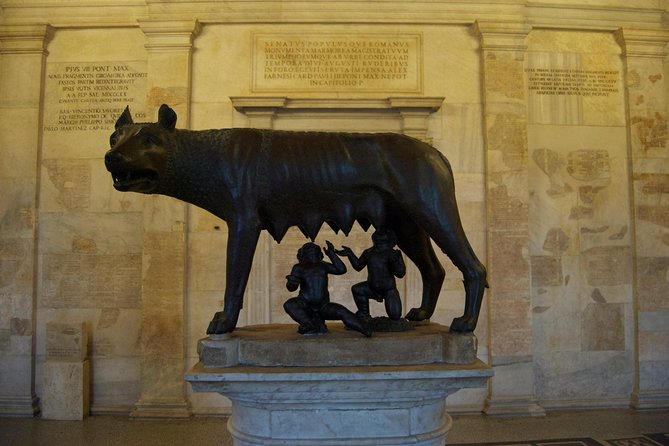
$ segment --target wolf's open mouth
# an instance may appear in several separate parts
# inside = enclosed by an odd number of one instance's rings
[[[158,175],[154,170],[146,169],[136,169],[138,170],[120,171],[112,172],[112,175],[114,183],[114,188],[120,191],[126,191],[149,192],[154,189],[156,184]]]

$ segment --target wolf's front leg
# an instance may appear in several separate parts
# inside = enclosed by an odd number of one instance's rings
[[[227,252],[226,285],[223,311],[216,312],[207,329],[207,334],[219,334],[232,332],[236,326],[243,303],[243,298],[249,276],[260,231],[258,224],[249,219],[230,225]]]

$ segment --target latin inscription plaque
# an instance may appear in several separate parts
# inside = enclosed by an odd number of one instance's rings
[[[620,74],[618,70],[594,70],[559,68],[538,68],[526,68],[529,90],[535,94],[541,95],[595,97],[608,97],[612,94],[619,93]]]
[[[364,91],[368,92],[383,91],[421,93],[422,89],[422,38],[420,34],[321,34],[313,36],[299,34],[256,34],[254,38],[252,87],[254,91]]]
[[[115,62],[56,62],[48,64],[45,87],[46,100],[44,130],[48,132],[97,131],[111,129],[126,105],[130,105],[137,118],[144,118],[143,114],[146,92],[147,71],[145,61],[117,61]]]
[[[74,361],[81,361],[85,360],[87,355],[88,335],[85,323],[47,322],[46,327],[46,343],[45,347],[46,353],[47,360]]]

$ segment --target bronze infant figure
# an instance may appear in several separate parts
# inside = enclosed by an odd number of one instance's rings
[[[168,105],[161,105],[156,123],[134,123],[127,107],[118,119],[110,139],[111,149],[105,154],[105,163],[117,190],[166,195],[194,204],[225,220],[229,227],[224,308],[215,314],[206,333],[224,333],[233,331],[237,323],[260,231],[267,230],[279,243],[290,226],[296,226],[313,241],[324,222],[347,235],[356,220],[366,230],[371,226],[391,229],[397,237],[397,245],[419,269],[423,284],[421,306],[409,311],[405,318],[415,321],[428,320],[435,310],[445,273],[433,249],[431,239],[463,273],[465,292],[465,307],[463,316],[455,318],[449,329],[456,332],[470,332],[475,329],[487,281],[485,268],[477,258],[462,228],[455,197],[453,175],[449,162],[439,151],[425,143],[401,134],[384,133],[374,134],[323,132],[297,132],[240,128],[195,131],[176,129],[177,115]]]

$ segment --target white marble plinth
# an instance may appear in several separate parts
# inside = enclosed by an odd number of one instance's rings
[[[217,392],[232,400],[232,415],[227,425],[236,446],[266,445],[271,446],[418,445],[423,446],[442,445],[452,423],[445,406],[446,397],[460,389],[485,386],[493,370],[476,359],[470,364],[451,364],[440,360],[423,364],[403,365],[401,355],[397,355],[395,365],[258,366],[237,363],[231,366],[208,366],[201,361],[185,375],[195,392]],[[375,345],[373,340],[334,330],[327,342],[339,344],[328,360],[336,364],[336,354],[345,354],[347,344],[352,349],[364,349]],[[395,339],[397,351],[402,351],[402,342],[414,343],[416,334],[396,333],[384,335]],[[243,344],[244,330],[215,342],[228,343],[231,351],[236,349],[235,345]],[[283,331],[267,325],[267,340],[280,350],[281,343],[275,343]],[[253,332],[254,342],[260,342],[257,327]],[[208,357],[201,348],[200,359]],[[296,347],[287,342],[289,350]],[[382,360],[387,361],[387,351]]]
[[[81,420],[89,415],[90,405],[90,363],[87,359],[83,361],[46,361],[44,367],[44,383],[41,401],[42,418],[57,420]]]

